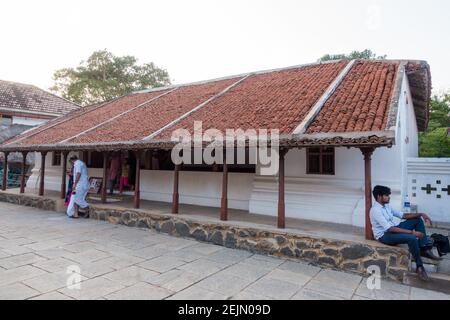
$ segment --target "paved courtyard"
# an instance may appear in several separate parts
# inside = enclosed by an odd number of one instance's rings
[[[88,219],[69,219],[62,214],[9,204],[0,202],[0,299],[215,299],[248,299],[253,300],[276,299],[387,299],[391,300],[424,299],[450,299],[450,295],[411,287],[388,281],[381,281],[381,290],[368,290],[365,277],[321,268],[285,259],[280,259],[169,236],[146,229],[131,228]]]

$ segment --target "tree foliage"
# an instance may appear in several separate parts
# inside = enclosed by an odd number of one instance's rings
[[[354,51],[349,54],[327,54],[321,57],[318,61],[321,62],[336,60],[346,60],[363,59],[367,59],[372,60],[377,59],[382,60],[386,59],[387,55],[379,56],[373,52],[369,49],[366,49],[362,51]]]
[[[446,94],[439,96],[434,96],[431,102],[430,111],[430,118],[428,128],[425,132],[419,134],[419,153],[420,157],[450,157],[450,138],[447,134],[447,131],[450,126],[450,94]]]
[[[77,68],[64,68],[56,71],[53,77],[55,84],[50,89],[67,99],[81,105],[87,105],[107,101],[134,91],[171,84],[167,70],[156,67],[152,62],[141,65],[137,64],[137,59],[133,56],[116,56],[106,50],[95,51],[86,61],[82,61]]]

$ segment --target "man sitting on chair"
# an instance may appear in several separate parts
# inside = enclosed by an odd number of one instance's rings
[[[428,246],[429,240],[426,234],[426,229],[423,219],[431,224],[431,220],[428,215],[423,213],[411,214],[405,214],[392,208],[389,206],[391,190],[387,187],[381,186],[376,186],[373,190],[373,195],[376,200],[370,211],[370,218],[374,235],[377,240],[387,245],[408,244],[410,253],[413,255],[417,268],[416,272],[421,280],[428,281],[428,276],[424,268],[421,256],[435,260],[442,260],[434,255]],[[394,222],[394,217],[406,220],[399,224]]]

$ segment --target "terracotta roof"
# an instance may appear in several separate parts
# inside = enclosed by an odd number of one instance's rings
[[[123,116],[87,134],[70,141],[74,143],[82,143],[99,142],[141,140],[199,105],[203,102],[218,94],[226,88],[241,79],[239,77],[230,79],[203,84],[180,87],[166,95],[148,104],[145,108],[141,108]]]
[[[57,143],[70,138],[103,122],[106,121],[112,117],[116,116],[152,99],[161,94],[159,91],[155,92],[140,94],[133,94],[100,106],[101,107],[95,107],[70,120],[60,124],[48,130],[44,131],[25,140],[21,141],[21,144],[39,144],[44,141],[49,144]],[[117,126],[116,131],[123,132]]]
[[[307,133],[332,132],[347,132],[380,131],[384,130],[386,126],[389,109],[389,105],[391,98],[398,66],[399,62],[386,62],[358,61],[336,90],[334,94],[330,97],[316,117],[314,122],[308,128]]]
[[[31,85],[0,80],[0,108],[11,109],[11,111],[22,112],[31,112],[39,114],[57,116],[64,115],[79,108],[79,106],[55,95]]]
[[[429,65],[424,61],[408,61],[405,66],[406,73],[412,94],[414,109],[419,131],[423,131],[427,129],[428,125],[430,108],[432,87],[431,82],[431,74]]]
[[[279,129],[281,134],[288,134],[292,132],[331,83],[348,63],[347,61],[341,61],[336,63],[322,64],[267,73],[252,75],[226,94],[216,99],[194,114],[169,130],[167,130],[156,138],[169,139],[173,130],[183,128],[192,131],[194,121],[203,121],[203,130],[211,128],[222,130],[229,128],[254,129]]]
[[[419,127],[426,127],[431,88],[429,65],[421,61],[376,61],[358,60],[351,64],[347,61],[337,61],[252,73],[199,83],[165,87],[132,94],[81,111],[77,111],[29,132],[0,146],[0,150],[75,150],[90,149],[103,150],[125,148],[171,147],[170,136],[175,129],[184,128],[192,131],[194,121],[199,120],[203,122],[203,130],[213,128],[221,130],[230,129],[279,129],[285,144],[291,146],[332,144],[341,143],[345,145],[371,144],[392,145],[394,136],[390,130],[396,118],[396,111],[402,76],[406,74],[411,86]],[[303,124],[305,129],[297,131]]]

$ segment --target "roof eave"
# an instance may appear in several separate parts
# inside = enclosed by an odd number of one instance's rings
[[[345,147],[390,147],[395,144],[395,131],[388,130],[386,131],[356,132],[332,133],[306,134],[297,134],[281,135],[279,141],[279,146],[286,148],[296,148],[322,146]],[[0,152],[12,152],[33,151],[37,152],[54,151],[106,151],[129,150],[160,149],[171,149],[178,143],[170,140],[150,140],[146,141],[138,140],[136,141],[104,142],[100,143],[76,144],[67,143],[57,144],[25,145],[26,146],[16,145],[0,146]],[[203,144],[208,145],[209,141]]]

